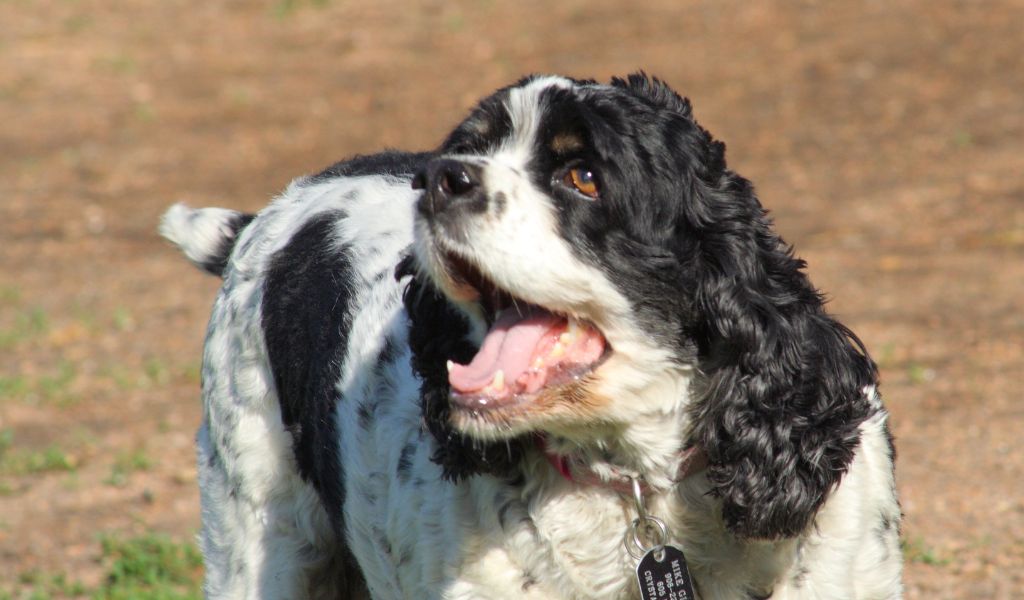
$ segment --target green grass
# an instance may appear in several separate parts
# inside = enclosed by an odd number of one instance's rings
[[[13,589],[0,589],[0,600],[48,600],[54,598],[88,598],[92,600],[191,600],[201,598],[202,563],[200,553],[193,544],[175,541],[162,534],[148,534],[126,539],[112,535],[101,537],[102,562],[107,573],[100,585],[91,589],[61,573],[48,574],[33,570],[21,573]]]
[[[974,141],[973,135],[968,130],[958,130],[954,133],[952,141],[954,146],[959,149],[967,148],[973,145]]]
[[[26,396],[30,389],[30,384],[27,378],[21,375],[14,375],[10,376],[0,375],[0,399],[9,398],[18,398]]]
[[[200,385],[202,376],[202,365],[200,361],[196,361],[187,364],[182,367],[182,375],[187,382]]]
[[[21,298],[21,292],[17,287],[6,285],[0,285],[0,304],[5,305],[13,305],[18,304]]]
[[[97,600],[184,600],[202,597],[199,584],[202,562],[200,553],[193,545],[176,542],[165,536],[156,534],[150,534],[126,540],[111,536],[104,537],[101,542],[105,562],[108,566],[108,574],[104,583],[90,596]]]
[[[124,307],[118,307],[113,311],[112,318],[113,324],[116,330],[121,332],[128,331],[134,328],[135,324],[134,318],[129,310]]]
[[[12,430],[8,429],[0,430],[0,460],[2,460],[8,449],[13,445],[14,435]]]
[[[129,391],[137,389],[142,389],[146,386],[142,376],[135,371],[120,365],[107,365],[100,368],[98,374],[100,377],[111,380],[117,388],[122,391]]]
[[[170,370],[164,361],[156,357],[150,357],[144,362],[143,369],[148,380],[154,385],[161,386],[169,382],[170,378]]]
[[[105,481],[106,484],[119,487],[125,485],[127,482],[129,475],[135,472],[148,470],[154,465],[154,461],[142,449],[132,452],[119,454],[114,464],[111,469],[111,474]]]
[[[56,372],[39,378],[37,382],[38,391],[43,400],[56,402],[60,404],[72,404],[77,400],[70,389],[77,377],[77,370],[74,364],[69,361],[63,360],[58,364]]]
[[[77,467],[76,461],[61,449],[54,445],[41,450],[7,450],[0,457],[0,474],[15,475],[23,475],[54,472],[73,472]]]
[[[905,539],[901,540],[901,545],[905,558],[908,562],[924,564],[932,566],[945,566],[951,563],[952,559],[941,555],[937,550],[928,545],[924,539],[918,536],[911,539]]]
[[[138,62],[131,56],[124,53],[114,53],[97,60],[95,65],[103,70],[120,75],[126,75],[133,74],[138,71]]]
[[[75,460],[54,444],[42,450],[27,450],[16,448],[14,434],[11,429],[0,430],[0,474],[11,475],[21,475],[60,471],[69,472],[74,471],[77,466]]]
[[[279,0],[271,7],[271,14],[278,19],[282,19],[290,16],[307,5],[316,8],[323,8],[329,5],[331,0]]]
[[[143,122],[154,122],[157,118],[157,111],[152,103],[143,101],[135,102],[133,113],[136,119]]]
[[[907,365],[907,375],[911,384],[916,385],[921,385],[936,379],[936,374],[935,370],[919,363],[912,362]]]
[[[56,369],[49,373],[36,376],[31,378],[20,374],[8,375],[0,375],[0,401],[10,398],[33,404],[44,402],[52,403],[60,407],[71,405],[79,399],[72,389],[78,377],[78,370],[74,363],[63,359],[57,364]]]
[[[65,32],[69,34],[76,34],[87,30],[93,27],[94,23],[93,17],[89,15],[74,15],[63,20],[62,24]]]
[[[87,594],[87,590],[81,582],[68,580],[64,574],[46,574],[36,570],[30,570],[19,574],[18,581],[22,590],[17,596],[12,593],[0,591],[0,600],[14,599],[37,600],[49,600],[55,597],[83,597]]]
[[[169,365],[162,357],[153,356],[145,359],[140,368],[127,366],[119,364],[110,364],[102,366],[98,371],[97,375],[101,378],[111,381],[119,390],[126,391],[144,390],[164,386],[176,380],[183,378],[189,381],[198,381],[198,366],[185,365],[181,367]]]
[[[29,310],[20,312],[15,316],[13,325],[9,328],[0,330],[0,349],[10,348],[29,340],[45,334],[49,329],[49,319],[43,308],[35,307]]]

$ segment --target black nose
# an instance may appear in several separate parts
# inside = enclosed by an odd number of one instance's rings
[[[471,200],[479,199],[479,195],[475,193],[480,186],[480,173],[476,166],[449,159],[437,159],[429,163],[415,175],[412,181],[412,189],[422,189],[426,192],[420,206],[432,214],[443,211],[451,206]]]

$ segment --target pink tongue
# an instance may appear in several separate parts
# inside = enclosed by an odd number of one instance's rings
[[[514,309],[508,309],[502,313],[487,334],[479,351],[468,365],[453,365],[449,373],[449,382],[454,390],[464,393],[477,392],[490,384],[499,369],[504,372],[506,382],[514,382],[530,367],[530,359],[545,333],[565,320],[540,309],[532,308],[523,316]]]

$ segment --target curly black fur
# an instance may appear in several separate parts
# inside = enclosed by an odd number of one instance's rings
[[[649,322],[675,323],[680,338],[672,342],[680,349],[696,346],[696,362],[704,376],[696,381],[702,400],[696,404],[690,441],[703,447],[709,459],[708,476],[722,502],[723,520],[740,537],[769,538],[796,535],[806,527],[849,466],[859,441],[859,426],[873,411],[862,390],[877,381],[876,369],[855,335],[824,312],[824,301],[803,272],[805,265],[775,232],[749,181],[727,169],[724,144],[715,139],[693,119],[690,103],[661,82],[641,73],[611,82],[632,95],[631,114],[644,113],[643,119],[619,118],[623,123],[641,121],[640,125],[623,126],[615,143],[633,145],[622,154],[649,157],[634,167],[659,185],[633,181],[641,196],[661,199],[656,204],[672,210],[631,234],[651,247],[668,250],[657,273],[644,273],[648,287],[660,282],[670,293],[655,292],[656,307],[674,307]],[[650,262],[619,259],[635,273]],[[654,312],[639,298],[636,307]],[[658,225],[662,221],[672,223],[671,229]],[[650,210],[642,205],[632,211]]]
[[[743,537],[770,538],[795,535],[805,528],[848,468],[859,440],[859,425],[874,412],[862,390],[877,381],[876,367],[854,334],[823,311],[824,300],[802,271],[806,264],[776,235],[749,182],[725,170],[713,184],[703,187],[698,202],[691,203],[691,234],[698,238],[701,259],[695,282],[699,321],[693,329],[699,345],[701,370],[708,375],[706,395],[697,408],[695,436],[710,458],[709,478],[723,501],[723,516],[729,528]]]
[[[435,286],[416,273],[414,259],[409,255],[396,268],[396,277],[412,276],[403,296],[403,301],[410,320],[409,343],[412,354],[412,367],[421,380],[420,396],[422,413],[425,426],[438,445],[431,459],[443,468],[444,477],[455,482],[477,474],[486,473],[505,478],[514,477],[522,454],[522,442],[516,440],[498,443],[487,443],[464,436],[453,428],[450,421],[449,387],[446,363],[448,359],[463,363],[469,363],[478,348],[467,341],[468,323]]]
[[[603,174],[601,203],[559,202],[559,233],[570,240],[578,258],[602,270],[631,302],[636,320],[650,338],[674,350],[678,361],[700,367],[690,443],[702,446],[709,459],[708,474],[728,527],[741,538],[775,538],[803,532],[848,468],[859,441],[859,427],[874,411],[862,390],[877,381],[877,370],[854,335],[825,312],[823,299],[803,272],[805,265],[776,233],[750,182],[726,168],[725,146],[694,121],[690,103],[659,80],[639,73],[578,95],[555,89],[545,94],[540,139],[532,167],[539,173],[535,184],[543,190],[555,161],[566,159],[547,152],[548,138],[567,128],[586,141],[582,159]],[[452,431],[448,423],[448,386],[445,359],[468,360],[474,349],[464,341],[466,323],[431,284],[415,279],[406,294],[406,305],[413,321],[415,368],[423,379],[423,413],[440,446],[435,458],[453,479],[481,471],[508,473],[513,468],[522,444],[481,446]],[[510,127],[500,101],[484,102],[471,117],[473,127],[459,127],[445,144],[483,152]]]

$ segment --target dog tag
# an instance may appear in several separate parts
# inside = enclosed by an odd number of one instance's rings
[[[656,548],[646,552],[637,567],[637,577],[642,600],[696,600],[689,571],[682,550],[666,544],[660,551]],[[662,554],[660,562],[657,554]]]

